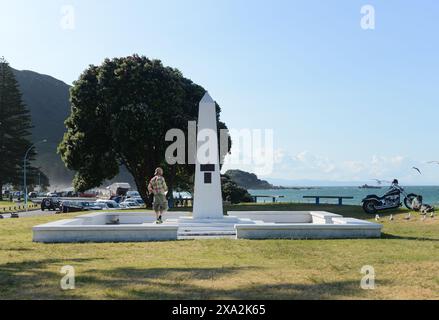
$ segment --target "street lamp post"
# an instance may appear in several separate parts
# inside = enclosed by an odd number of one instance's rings
[[[26,174],[26,170],[27,158],[30,151],[37,145],[42,143],[46,143],[48,141],[45,139],[36,143],[35,143],[29,147],[25,154],[23,162],[23,174],[24,190],[24,194],[26,213],[28,210],[28,198]]]

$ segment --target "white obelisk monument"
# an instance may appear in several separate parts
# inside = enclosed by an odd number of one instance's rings
[[[197,137],[197,152],[195,161],[196,165],[195,178],[194,197],[193,220],[212,220],[223,219],[223,202],[221,190],[220,164],[219,159],[219,147],[217,131],[217,123],[216,106],[215,102],[207,92],[199,104],[198,130]]]

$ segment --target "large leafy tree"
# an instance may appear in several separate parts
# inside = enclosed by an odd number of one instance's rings
[[[122,58],[106,59],[101,66],[90,66],[71,87],[71,101],[72,111],[70,116],[66,121],[67,132],[59,146],[58,150],[67,167],[75,171],[74,186],[76,190],[82,191],[99,186],[106,180],[112,179],[118,174],[120,166],[125,166],[131,174],[142,197],[147,200],[147,182],[158,165],[164,166],[170,187],[187,186],[194,170],[194,165],[168,165],[165,160],[166,149],[171,142],[165,143],[165,136],[168,130],[176,128],[186,131],[189,122],[197,119],[199,102],[205,92],[202,87],[183,77],[179,70],[165,66],[158,60],[152,60],[142,56],[134,55]],[[226,128],[224,123],[219,122],[219,128]],[[220,109],[218,105],[217,110],[219,120]]]
[[[0,201],[2,198],[2,188],[5,184],[22,185],[21,181],[23,166],[23,158],[26,151],[32,144],[29,139],[31,135],[30,130],[32,128],[30,113],[23,102],[19,86],[8,63],[4,58],[0,58]],[[34,150],[30,150],[27,166],[29,171],[29,184],[35,183],[35,179],[38,175],[39,170],[30,166],[30,161],[34,160],[35,154]]]
[[[253,198],[249,193],[247,189],[239,186],[231,179],[229,175],[226,174],[221,176],[222,188],[222,195],[223,199],[229,201],[233,204],[236,204],[244,202],[245,203],[253,202]]]

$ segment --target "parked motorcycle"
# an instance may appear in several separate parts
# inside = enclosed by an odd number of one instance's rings
[[[369,195],[364,199],[362,201],[363,205],[363,209],[366,213],[371,214],[375,214],[379,211],[382,211],[392,209],[396,209],[402,206],[401,200],[401,196],[404,195],[404,204],[407,208],[411,210],[413,201],[417,196],[415,193],[407,194],[403,187],[399,186],[398,180],[395,179],[387,193],[384,196],[380,197],[376,195]]]

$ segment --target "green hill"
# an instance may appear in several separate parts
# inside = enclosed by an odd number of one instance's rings
[[[70,113],[69,92],[69,86],[61,81],[49,76],[30,71],[23,71],[13,70],[16,78],[20,86],[24,101],[30,110],[34,128],[32,130],[32,141],[35,142],[45,139],[49,142],[37,146],[38,153],[35,165],[40,166],[45,174],[49,177],[52,186],[61,185],[70,185],[73,173],[66,169],[64,165],[56,151],[58,143],[62,139],[65,129],[64,122]]]
[[[12,69],[18,82],[25,102],[31,113],[33,127],[32,132],[32,141],[35,142],[47,139],[47,143],[38,145],[35,165],[41,167],[42,171],[49,177],[52,188],[59,189],[66,186],[70,186],[74,173],[65,168],[65,166],[57,152],[57,146],[62,139],[65,131],[64,121],[70,114],[69,90],[70,86],[65,83],[50,76],[41,74],[31,71],[20,71]],[[132,183],[132,178],[124,168],[118,177],[114,180]]]

